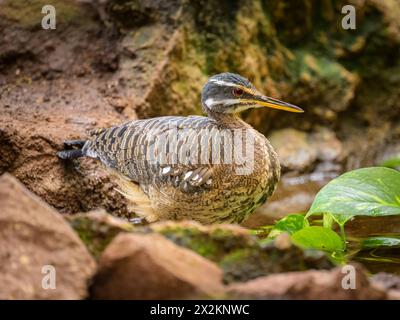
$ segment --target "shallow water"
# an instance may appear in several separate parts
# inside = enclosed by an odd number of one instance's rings
[[[310,174],[291,176],[288,174],[282,177],[272,197],[263,205],[256,210],[253,215],[248,218],[242,225],[249,228],[255,228],[271,224],[289,214],[307,212],[318,191],[327,183],[338,175],[333,173],[314,173]]]
[[[380,248],[370,249],[366,250],[361,248],[361,242],[366,238],[376,236],[384,236],[398,238],[400,239],[400,216],[388,216],[386,217],[358,217],[348,222],[345,226],[347,242],[348,252],[347,258],[353,261],[357,261],[366,266],[371,273],[384,272],[388,272],[398,274],[400,275],[400,247]]]

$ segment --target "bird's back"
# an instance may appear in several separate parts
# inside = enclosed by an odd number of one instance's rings
[[[184,163],[190,160],[177,162],[177,156],[182,154],[188,146],[201,145],[200,141],[205,132],[215,133],[220,130],[218,123],[214,120],[207,117],[197,116],[182,117],[178,116],[166,116],[147,119],[130,121],[121,125],[105,129],[96,130],[91,132],[92,138],[85,144],[83,151],[86,155],[100,159],[106,166],[115,169],[128,178],[135,182],[143,184],[154,183],[165,174],[169,172],[164,168],[169,167],[182,171],[198,167],[198,163]],[[213,137],[209,134],[208,138]]]

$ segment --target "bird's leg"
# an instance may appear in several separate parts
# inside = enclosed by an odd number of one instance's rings
[[[64,141],[64,147],[67,148],[74,148],[72,147],[82,148],[84,145],[86,141],[87,140],[66,140],[68,141]]]
[[[84,140],[66,140],[68,141],[64,141],[64,146],[65,150],[64,150],[57,152],[57,156],[60,158],[65,160],[74,159],[84,156],[84,155],[81,149],[84,145],[86,141]]]
[[[57,156],[62,159],[65,160],[74,159],[79,158],[83,156],[82,150],[80,149],[74,149],[72,150],[65,150],[57,152]]]

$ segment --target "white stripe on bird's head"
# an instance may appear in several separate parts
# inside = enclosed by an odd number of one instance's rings
[[[227,106],[233,105],[241,103],[240,99],[228,99],[216,100],[212,98],[209,98],[204,102],[207,107],[210,108],[216,105],[220,105]]]
[[[222,81],[224,80],[212,79],[212,77],[209,81],[218,85],[225,86],[234,87],[238,87],[238,84],[230,82]]]

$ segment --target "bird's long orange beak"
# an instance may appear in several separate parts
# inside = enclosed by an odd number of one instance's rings
[[[257,104],[263,107],[267,107],[286,111],[299,113],[303,113],[305,111],[299,107],[285,102],[280,100],[265,96],[261,95],[256,97],[255,100]]]

